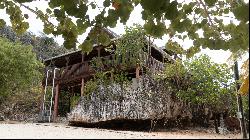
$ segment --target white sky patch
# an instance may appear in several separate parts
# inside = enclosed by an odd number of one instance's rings
[[[211,58],[212,60],[213,61],[220,64],[225,63],[226,63],[228,62],[224,60],[226,60],[230,57],[231,53],[230,51],[218,50],[212,50],[206,49],[202,49],[200,53],[197,54],[198,56],[202,54],[206,54],[211,57]],[[210,56],[214,56],[212,57]]]
[[[204,34],[203,36],[204,31],[201,29],[199,29],[195,32],[202,38],[204,38]]]
[[[29,15],[29,19],[25,20],[28,21],[30,26],[28,30],[29,31],[37,35],[41,34],[43,31],[43,24],[41,20],[35,18],[37,16],[28,10],[22,7],[23,14],[27,14]],[[206,54],[210,56],[214,62],[219,63],[225,63],[227,62],[227,58],[229,57],[231,53],[229,51],[217,50],[202,49],[202,51],[196,55],[205,54]],[[145,23],[142,19],[142,17],[141,13],[142,9],[141,5],[137,5],[132,12],[128,21],[126,25],[129,26],[133,26],[133,24],[138,24],[142,25]],[[48,2],[46,1],[36,1],[29,3],[25,3],[25,6],[26,5],[33,9],[36,7],[44,12],[45,12],[47,7],[48,7]],[[155,39],[154,42],[158,47],[162,47],[166,44],[169,39],[169,35],[165,35],[160,39]],[[120,35],[125,33],[125,29],[123,24],[118,22],[115,28],[110,28],[111,30]],[[184,49],[187,49],[193,45],[193,41],[186,38],[184,41],[178,38],[178,42],[182,45]],[[91,20],[98,14],[100,10],[97,7],[96,9],[92,9],[87,12],[88,16],[89,15]],[[1,9],[0,12],[1,18],[5,20],[7,24],[7,25],[11,25],[10,23],[9,16],[4,12],[6,11]],[[61,45],[63,44],[64,40],[61,35],[56,37],[55,37],[51,34],[50,33],[49,37],[53,37],[58,44]],[[232,21],[233,15],[234,14],[230,13],[223,20],[225,24],[229,24],[230,22],[234,22],[236,21]],[[79,43],[83,42],[87,35],[87,34],[90,30],[90,28],[88,28],[85,34],[79,36],[78,41]],[[97,2],[98,6],[102,7],[103,0],[99,0],[95,2]],[[58,22],[54,19],[49,19],[52,23],[56,25]],[[165,21],[166,26],[169,25],[169,21]],[[202,35],[202,31],[198,31],[198,35]],[[184,1],[182,0],[177,0],[180,1]]]

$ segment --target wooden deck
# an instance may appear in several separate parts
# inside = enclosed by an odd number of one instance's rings
[[[96,73],[97,69],[101,69],[102,71],[106,71],[111,70],[111,69],[114,65],[116,68],[125,70],[125,71],[129,69],[134,69],[137,67],[132,65],[128,68],[129,67],[123,67],[123,64],[131,64],[131,61],[128,59],[122,60],[122,57],[118,62],[116,58],[115,60],[115,55],[113,54],[114,55],[109,55],[104,57],[100,57],[102,61],[102,65],[97,68],[91,66],[91,61],[86,61],[79,63],[60,68],[56,71],[55,84],[59,83],[59,84],[63,85],[72,82],[76,82],[76,83],[80,82],[82,78],[89,78],[93,76]],[[163,63],[148,55],[147,53],[143,52],[139,59],[143,60],[141,65],[144,67],[149,68],[155,72],[163,71],[164,69],[164,63]],[[52,86],[53,82],[53,74],[52,71],[49,75],[48,80],[48,86]],[[45,79],[44,77],[43,84],[44,86],[45,84]]]

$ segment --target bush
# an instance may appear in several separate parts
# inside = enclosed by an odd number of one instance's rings
[[[35,53],[32,52],[32,47],[30,46],[25,46],[18,43],[12,43],[7,40],[8,39],[0,38],[0,66],[1,64],[0,71],[0,105],[6,99],[10,96],[24,92],[30,91],[32,90],[31,88],[36,86],[39,85],[42,76],[40,71],[43,67],[42,63],[37,60],[36,57]]]

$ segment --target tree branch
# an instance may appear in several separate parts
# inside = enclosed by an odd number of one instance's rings
[[[13,0],[15,5],[17,3],[21,6],[19,7],[23,7],[35,14],[41,19],[43,19],[47,22],[54,26],[56,25],[53,24],[47,19],[42,15],[41,15],[36,11],[31,8],[30,7],[18,2],[15,0]]]
[[[199,1],[199,3],[198,0],[195,1],[200,4],[203,6],[203,7],[208,18],[210,25],[210,26],[214,26],[212,22],[211,16],[210,18],[206,5],[202,2],[204,1],[200,0]]]

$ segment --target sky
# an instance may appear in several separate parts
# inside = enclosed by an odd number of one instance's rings
[[[202,49],[200,53],[196,54],[196,56],[198,56],[202,54],[206,54],[210,56],[212,60],[213,61],[217,63],[227,63],[227,60],[231,54],[229,51],[217,50]],[[37,35],[41,34],[42,31],[43,33],[43,24],[41,20],[37,19],[36,20],[36,15],[26,9],[22,7],[21,9],[23,12],[23,14],[29,14],[29,18],[25,20],[28,21],[30,27],[29,27],[28,31],[30,31]],[[126,24],[127,26],[131,26],[136,23],[137,24],[144,24],[144,22],[141,17],[141,9],[142,9],[140,5],[138,5],[131,14],[129,19]],[[30,8],[35,9],[35,7],[45,12],[45,11],[48,6],[47,1],[37,1],[26,4],[30,7]],[[115,28],[109,28],[118,35],[125,34],[124,25],[120,23],[119,22]],[[168,39],[169,39],[167,35],[163,35],[162,39],[155,39],[154,42],[157,46],[162,47],[167,43]],[[11,25],[9,20],[9,16],[5,13],[5,10],[0,9],[0,14],[2,19],[6,20],[7,25]],[[180,42],[183,48],[187,49],[188,48],[192,46],[192,41],[187,39],[183,41],[185,42]],[[91,19],[92,18],[99,13],[98,8],[88,11],[87,15],[88,14],[89,14]],[[64,39],[60,36],[54,37],[52,34],[47,36],[52,37],[53,37],[59,45],[63,44]],[[78,40],[79,42],[83,42],[86,37],[86,36],[90,29],[87,29],[87,32],[79,37]],[[50,19],[52,23],[56,24],[56,20]],[[99,0],[95,2],[99,3],[98,4],[98,5],[103,3]],[[229,22],[231,21],[226,19],[225,22]],[[240,64],[241,66],[241,62],[239,62]]]

